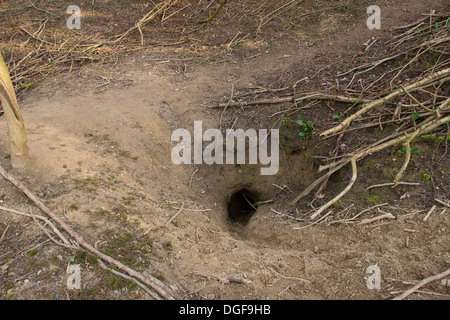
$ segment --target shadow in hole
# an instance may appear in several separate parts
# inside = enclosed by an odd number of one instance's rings
[[[243,226],[247,225],[250,219],[256,211],[258,207],[257,207],[256,203],[258,199],[254,194],[246,189],[242,189],[234,193],[233,193],[229,200],[227,208],[228,214],[228,221],[232,224],[237,224]]]

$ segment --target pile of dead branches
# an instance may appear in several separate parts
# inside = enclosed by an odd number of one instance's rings
[[[335,93],[311,92],[299,94],[299,84],[308,78],[301,79],[290,86],[277,89],[260,89],[249,94],[245,94],[220,104],[216,107],[225,109],[234,107],[257,106],[272,104],[287,104],[289,108],[278,111],[271,116],[280,116],[278,124],[286,116],[317,104],[318,100],[325,100],[349,104],[348,108],[342,115],[342,121],[336,126],[323,131],[320,135],[323,139],[336,138],[336,147],[332,155],[323,159],[324,164],[320,166],[319,172],[327,171],[291,201],[292,205],[317,188],[316,197],[325,187],[330,176],[350,164],[352,172],[351,179],[343,190],[311,213],[310,219],[316,219],[351,190],[358,176],[358,162],[367,156],[395,146],[402,146],[405,154],[404,162],[393,181],[386,184],[394,187],[406,183],[401,181],[411,159],[411,144],[417,138],[430,133],[445,134],[446,146],[449,138],[450,106],[449,90],[450,74],[450,38],[449,34],[450,20],[448,15],[428,14],[416,22],[396,29],[397,34],[386,43],[392,54],[376,61],[356,66],[347,71],[337,75],[340,85],[341,92]],[[368,128],[381,127],[388,123],[396,128],[383,138],[371,144],[355,147],[347,146],[341,149],[340,144],[346,134],[360,132]],[[377,67],[381,70],[375,80],[369,81],[362,75],[370,71],[374,72]],[[261,95],[269,93],[273,96],[266,99],[244,100],[249,95]],[[284,96],[278,98],[272,98],[277,93]],[[299,103],[304,101],[311,101],[306,105]],[[344,148],[346,153],[340,154]]]
[[[1,47],[5,52],[6,61],[15,90],[18,95],[32,87],[42,80],[59,73],[70,72],[88,63],[97,62],[107,62],[121,54],[136,50],[137,45],[123,42],[128,37],[136,33],[140,34],[142,46],[144,42],[144,36],[141,29],[151,22],[157,19],[165,21],[170,17],[169,11],[179,0],[164,0],[155,5],[140,19],[134,25],[124,32],[109,38],[96,34],[90,35],[78,29],[66,30],[59,33],[55,31],[55,25],[65,25],[66,14],[57,14],[38,7],[33,2],[21,9],[36,10],[44,17],[23,25],[20,20],[10,22],[19,25],[10,36],[4,38]],[[5,9],[2,11],[14,10],[14,9]]]
[[[404,162],[393,181],[388,183],[394,187],[404,182],[400,181],[408,167],[411,157],[411,144],[415,139],[432,132],[444,130],[447,144],[450,118],[450,101],[448,87],[450,76],[449,24],[449,16],[437,16],[429,15],[413,24],[399,28],[408,30],[396,36],[390,42],[394,49],[404,42],[409,42],[411,46],[399,53],[372,63],[352,69],[353,75],[347,86],[350,87],[358,75],[373,69],[383,63],[401,57],[413,56],[399,67],[390,69],[385,72],[367,87],[364,87],[358,96],[363,96],[373,84],[390,76],[388,87],[381,91],[384,94],[363,103],[359,109],[347,115],[343,121],[336,126],[322,132],[320,136],[326,138],[337,135],[338,144],[345,134],[351,131],[387,123],[396,124],[396,129],[387,136],[372,144],[350,150],[340,156],[336,153],[334,159],[326,159],[327,164],[320,166],[319,171],[328,170],[326,174],[319,178],[291,202],[293,204],[322,184],[334,173],[349,164],[352,170],[352,176],[348,184],[340,193],[316,210],[310,217],[314,220],[339,200],[352,188],[358,176],[357,163],[365,157],[385,149],[401,145],[405,153]],[[408,72],[409,68],[421,62],[420,57],[428,53],[438,54],[435,64],[424,68],[423,73],[407,84],[396,84],[403,72]],[[365,117],[371,119],[368,123],[351,128],[352,123]]]

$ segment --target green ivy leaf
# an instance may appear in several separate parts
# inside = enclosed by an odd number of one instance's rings
[[[416,114],[413,114],[411,118],[414,123],[419,117],[420,119],[420,114],[418,113],[414,113]]]

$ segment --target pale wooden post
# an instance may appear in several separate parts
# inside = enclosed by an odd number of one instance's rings
[[[0,98],[7,122],[8,130],[8,134],[10,142],[11,154],[11,163],[14,168],[22,168],[25,166],[28,155],[27,142],[27,136],[23,118],[21,116],[17,100],[11,80],[10,75],[1,53],[0,54]]]

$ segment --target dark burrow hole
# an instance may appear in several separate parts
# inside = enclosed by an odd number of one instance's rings
[[[229,199],[227,208],[228,216],[228,222],[231,224],[235,224],[243,226],[247,225],[247,224],[258,208],[257,203],[258,200],[256,195],[246,189],[241,189],[231,195]]]

